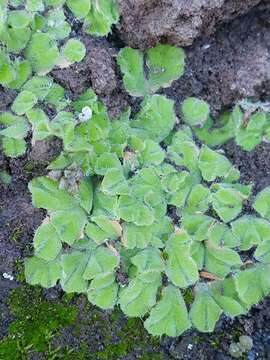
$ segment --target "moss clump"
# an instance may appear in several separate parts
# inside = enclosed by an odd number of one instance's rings
[[[26,285],[22,285],[12,292],[8,300],[8,304],[11,312],[15,319],[9,326],[8,330],[8,334],[0,343],[0,359],[10,360],[27,359],[28,352],[43,352],[45,355],[52,351],[50,343],[51,338],[62,328],[71,324],[76,320],[76,308],[62,302],[54,303],[44,299],[41,288],[34,288]]]

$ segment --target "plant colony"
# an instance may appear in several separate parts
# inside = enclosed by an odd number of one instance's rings
[[[58,43],[67,37],[71,31],[63,10],[64,1],[26,1],[25,7],[18,1],[11,1],[11,11],[2,0],[1,16],[4,20],[1,38],[3,46],[0,73],[1,85],[20,90],[8,113],[2,113],[0,120],[5,128],[0,132],[4,150],[8,156],[21,155],[25,149],[24,137],[31,128],[33,142],[55,136],[63,141],[63,152],[48,166],[49,174],[32,180],[29,185],[34,206],[47,210],[47,216],[36,231],[33,242],[34,256],[25,260],[25,271],[27,282],[49,288],[58,282],[66,293],[85,293],[91,303],[105,309],[111,309],[118,304],[128,317],[141,317],[147,330],[153,335],[177,336],[193,326],[201,332],[212,332],[222,312],[231,317],[247,313],[251,306],[261,300],[270,290],[270,186],[252,198],[252,186],[239,183],[239,172],[222,153],[211,148],[235,137],[238,144],[248,151],[269,136],[269,114],[260,108],[252,109],[252,104],[246,103],[221,116],[214,128],[208,104],[197,98],[188,98],[182,104],[180,125],[175,113],[173,101],[162,95],[155,94],[160,88],[167,87],[183,74],[185,56],[183,50],[172,46],[159,44],[143,53],[130,48],[123,48],[116,59],[123,75],[124,86],[130,95],[143,98],[140,111],[132,116],[129,108],[111,122],[104,107],[90,88],[72,103],[65,98],[63,89],[46,74],[55,66],[67,66],[82,59],[85,53],[84,46],[77,39],[68,40],[58,51]],[[65,4],[84,24],[85,32],[104,36],[118,19],[115,3],[108,1],[69,1]],[[54,107],[57,114],[53,119],[49,119],[42,106]],[[245,204],[252,202],[254,213],[244,214]],[[202,141],[201,147],[194,141],[193,133]],[[60,16],[61,20],[56,28],[51,24]],[[18,33],[28,34],[27,38],[17,39]],[[27,31],[18,32],[18,27]]]
[[[0,136],[4,153],[8,156],[15,157],[23,154],[26,149],[26,143],[24,139],[30,129],[28,122],[23,115],[36,105],[42,103],[58,111],[63,110],[67,105],[67,101],[64,97],[64,89],[50,78],[45,76],[55,67],[65,68],[83,59],[86,51],[84,44],[78,39],[74,38],[70,23],[77,21],[82,23],[82,28],[85,33],[97,36],[107,35],[112,25],[117,22],[119,17],[116,5],[114,0],[0,0],[0,85],[19,92],[11,108],[12,113],[3,113],[0,117],[0,124],[4,129],[0,131]]]

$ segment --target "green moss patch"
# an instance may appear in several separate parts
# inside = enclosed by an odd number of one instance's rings
[[[50,342],[53,336],[58,333],[60,329],[73,323],[76,318],[76,311],[75,307],[64,303],[56,303],[46,300],[42,295],[42,290],[37,287],[33,288],[25,285],[21,285],[11,293],[8,302],[10,310],[15,319],[9,326],[8,330],[8,334],[0,343],[0,359],[11,360],[22,359],[26,359],[27,354],[31,352],[40,352],[45,353],[51,352]]]

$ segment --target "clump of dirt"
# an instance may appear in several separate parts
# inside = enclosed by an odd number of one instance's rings
[[[37,141],[32,145],[30,150],[29,151],[29,160],[34,162],[36,164],[42,165],[46,165],[48,164],[61,152],[62,148],[62,143],[59,138],[55,138],[53,139],[46,139],[38,141]]]
[[[151,46],[160,41],[170,42],[182,46],[191,45],[196,38],[207,36],[213,32],[220,23],[230,20],[246,12],[256,5],[260,3],[260,0],[215,0],[217,1],[207,0],[190,1],[184,0],[162,0],[157,3],[155,0],[118,0],[120,11],[122,18],[118,28],[120,38],[126,43],[133,47],[144,49]]]
[[[115,58],[117,54],[117,50],[105,39],[98,39],[84,36],[80,39],[83,41],[86,47],[87,51],[86,55],[83,61],[66,69],[57,69],[52,71],[52,75],[56,81],[66,89],[71,90],[71,96],[75,98],[86,90],[91,87],[105,104],[107,106],[109,115],[113,117],[117,116],[124,108],[128,106],[127,95],[119,88],[120,78],[117,69]]]
[[[89,49],[87,49],[87,53],[84,59],[80,62],[74,64],[67,68],[63,69],[56,69],[51,72],[51,74],[55,81],[65,88],[65,91],[69,91],[72,95],[74,93],[79,94],[86,90],[86,89],[90,87],[91,83],[90,78],[90,58]]]

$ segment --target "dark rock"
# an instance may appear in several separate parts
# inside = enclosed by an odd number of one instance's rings
[[[105,39],[96,39],[89,37],[84,37],[80,40],[84,42],[87,52],[85,57],[82,62],[73,65],[64,69],[57,69],[52,72],[54,79],[67,89],[71,90],[73,94],[80,94],[91,86],[98,95],[103,94],[109,94],[113,92],[117,86],[115,71],[115,64],[112,57],[115,55],[115,51]]]

